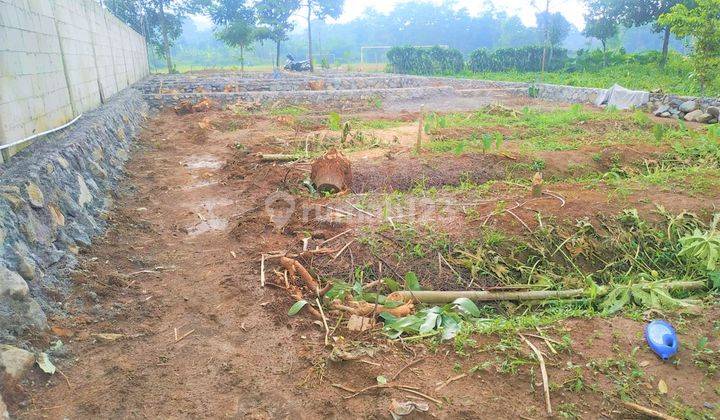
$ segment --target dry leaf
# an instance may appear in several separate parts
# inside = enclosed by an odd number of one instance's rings
[[[658,383],[658,390],[660,394],[664,395],[668,393],[668,387],[665,381],[661,379]]]

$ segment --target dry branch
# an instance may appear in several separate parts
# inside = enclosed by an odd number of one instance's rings
[[[634,411],[650,417],[665,420],[678,420],[677,418],[643,406],[634,403],[628,402],[621,402],[627,408]]]
[[[438,385],[435,389],[435,393],[439,391],[446,386],[453,382],[461,379],[466,377],[468,375],[465,373],[449,378],[448,380],[444,381]]]
[[[542,354],[537,347],[532,344],[527,338],[520,334],[520,336],[525,342],[532,350],[536,356],[540,365],[541,372],[543,383],[543,387],[545,399],[546,409],[548,416],[552,416],[552,406],[550,398],[549,387],[549,381],[545,364],[544,359]]]

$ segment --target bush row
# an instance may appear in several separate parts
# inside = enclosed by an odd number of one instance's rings
[[[422,75],[445,74],[457,73],[467,69],[475,72],[515,70],[520,71],[540,71],[543,52],[542,46],[529,46],[518,48],[509,48],[499,49],[492,52],[482,49],[476,51],[471,54],[469,62],[465,63],[463,55],[458,49],[436,47],[428,48],[411,47],[394,47],[387,54],[390,70],[396,73]],[[546,69],[550,71],[561,69],[566,66],[569,60],[567,50],[558,48],[548,50]]]
[[[468,64],[469,69],[474,72],[501,71],[515,70],[516,71],[527,72],[540,71],[542,66],[543,50],[543,46],[527,46],[518,48],[505,48],[496,50],[491,52],[484,49],[475,50],[471,55]],[[547,50],[546,64],[545,69],[549,71],[554,71],[565,67],[568,61],[568,50],[560,48],[552,48]]]
[[[461,52],[455,49],[436,47],[431,48],[407,47],[395,47],[388,52],[389,70],[396,73],[423,75],[454,74],[467,70],[474,72],[503,72],[507,71],[526,72],[537,72],[541,70],[543,46],[527,46],[518,48],[505,48],[492,51],[481,49],[472,52],[466,64]],[[546,61],[546,71],[564,70],[570,72],[597,72],[604,68],[618,65],[658,63],[661,56],[660,52],[654,51],[632,54],[628,54],[622,49],[609,51],[605,54],[600,50],[579,50],[573,58],[569,57],[566,49],[554,48],[548,50]]]
[[[445,74],[457,73],[464,70],[465,64],[463,55],[458,49],[443,48],[435,46],[431,48],[405,47],[395,47],[388,51],[387,55],[389,64],[392,72],[404,74],[424,75]]]

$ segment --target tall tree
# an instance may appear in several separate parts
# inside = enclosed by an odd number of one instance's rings
[[[548,61],[552,63],[553,50],[561,46],[562,44],[568,36],[572,27],[572,25],[560,12],[552,13],[541,12],[536,14],[536,18],[539,27],[543,32],[547,31],[547,40],[550,45],[550,56]]]
[[[210,16],[215,26],[214,32],[216,37],[227,45],[231,47],[239,48],[240,52],[241,71],[244,71],[245,57],[245,50],[251,47],[256,41],[261,40],[263,32],[257,26],[257,17],[254,9],[248,7],[245,0],[204,0],[202,7],[203,11]]]
[[[692,37],[692,50],[691,57],[695,74],[700,84],[702,96],[707,84],[718,76],[720,67],[720,0],[696,0],[696,7],[690,8],[683,4],[676,5],[667,13],[660,16],[658,24],[669,27],[672,32],[679,37]]]
[[[241,71],[244,71],[245,59],[244,54],[245,50],[249,48],[258,40],[261,33],[258,28],[247,22],[242,20],[236,20],[216,30],[216,37],[221,40],[229,46],[239,48],[240,52]]]
[[[586,26],[583,32],[584,36],[595,38],[601,41],[603,49],[603,65],[607,66],[607,41],[617,35],[618,31],[618,17],[614,13],[613,4],[615,0],[591,0],[588,4],[588,12],[585,17],[586,21]]]
[[[248,5],[246,0],[202,0],[202,11],[208,15],[216,26],[224,26],[234,22],[241,21],[251,23],[255,23],[256,19],[255,11]]]
[[[314,18],[323,21],[329,17],[335,18],[339,17],[342,12],[344,0],[305,0],[306,2],[303,6],[307,8],[308,54],[308,58],[312,69],[313,65],[312,34],[312,19]]]
[[[670,11],[675,5],[682,4],[688,5],[694,1],[690,0],[616,0],[611,2],[612,12],[620,21],[624,25],[629,27],[642,26],[651,23],[655,32],[661,32],[663,35],[662,54],[661,65],[665,65],[667,61],[671,31],[669,26],[658,23],[658,18],[662,15]]]
[[[260,0],[256,6],[259,23],[263,29],[262,36],[273,41],[276,46],[276,53],[275,66],[280,67],[280,47],[282,42],[288,40],[288,35],[294,28],[294,24],[289,20],[293,12],[300,8],[300,0]]]
[[[205,0],[105,0],[106,7],[114,14],[138,32],[145,35],[147,42],[152,45],[158,54],[166,59],[167,68],[169,73],[174,71],[171,54],[171,48],[175,40],[179,38],[182,33],[182,23],[187,14],[198,12]]]

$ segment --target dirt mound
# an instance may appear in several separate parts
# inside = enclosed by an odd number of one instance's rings
[[[379,162],[363,162],[355,165],[353,171],[353,192],[408,190],[419,184],[429,187],[438,187],[446,185],[456,185],[465,180],[477,183],[482,183],[494,179],[500,179],[505,176],[507,164],[511,160],[503,156],[480,154],[466,154],[451,160],[441,156],[435,156],[424,158],[405,156],[399,156]]]

